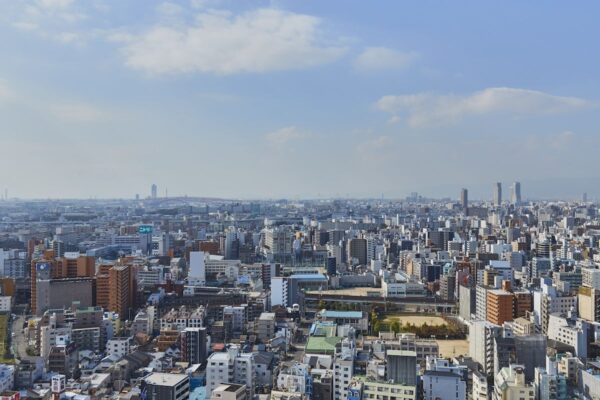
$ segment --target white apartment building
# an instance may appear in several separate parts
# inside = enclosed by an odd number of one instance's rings
[[[106,350],[108,355],[113,355],[120,358],[130,353],[130,346],[131,338],[128,337],[124,338],[115,338],[108,340],[106,346]]]
[[[283,277],[271,277],[271,306],[281,305],[287,308],[288,304],[288,283],[287,278]]]
[[[0,393],[12,390],[14,386],[15,376],[15,367],[12,365],[0,364]]]
[[[600,269],[592,268],[581,268],[582,278],[582,285],[585,286],[600,290]]]
[[[524,366],[518,365],[511,365],[508,367],[502,368],[500,372],[496,375],[494,383],[494,400],[535,400],[535,389],[533,385],[526,385],[525,378]]]
[[[466,400],[467,394],[467,388],[466,381],[463,379],[466,373],[466,366],[451,365],[448,360],[432,357],[428,357],[426,363],[426,370],[422,376],[424,400],[434,400],[438,399],[451,400]]]
[[[12,296],[0,296],[0,311],[9,312],[11,311],[12,303]]]
[[[306,386],[308,374],[308,365],[301,363],[295,363],[289,367],[282,370],[277,377],[277,388],[289,392],[295,392],[303,394],[306,394],[307,390]]]
[[[202,306],[190,311],[184,305],[178,309],[173,309],[168,312],[159,320],[160,324],[160,330],[174,330],[181,331],[186,328],[191,327],[191,328],[202,327],[205,316],[205,308]]]
[[[256,364],[254,360],[254,354],[250,353],[240,353],[239,347],[234,345],[230,345],[226,352],[218,352],[211,354],[207,361],[206,374],[206,393],[208,398],[219,385],[226,383],[233,383],[246,385],[247,394],[251,397],[254,393],[256,380]]]

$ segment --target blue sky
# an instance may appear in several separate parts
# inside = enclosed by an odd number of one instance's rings
[[[399,197],[415,190],[429,196],[457,196],[460,187],[469,187],[472,198],[491,198],[493,181],[506,183],[521,180],[525,197],[579,198],[583,191],[598,197],[600,180],[595,161],[600,142],[598,130],[600,53],[597,45],[600,29],[595,20],[600,7],[596,2],[563,3],[499,2],[230,1],[210,0],[155,1],[0,0],[0,185],[18,197],[132,197],[137,193],[146,196],[153,181],[171,194],[245,198],[353,196],[362,197]]]

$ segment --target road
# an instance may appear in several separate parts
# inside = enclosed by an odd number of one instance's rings
[[[19,315],[13,320],[11,332],[15,334],[12,338],[12,344],[11,349],[16,359],[32,361],[36,359],[37,357],[28,356],[26,350],[28,346],[28,340],[26,336],[23,331],[23,325],[27,318],[23,315]]]

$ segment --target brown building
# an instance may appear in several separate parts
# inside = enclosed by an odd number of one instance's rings
[[[494,289],[492,290],[488,290],[487,295],[487,320],[493,324],[500,325],[507,321],[512,321],[513,317],[513,301],[514,297],[512,293],[499,289]]]
[[[5,277],[6,278],[0,278],[0,293],[4,296],[15,296],[16,292],[16,284],[14,279]]]
[[[120,319],[124,320],[134,318],[129,314],[135,306],[136,287],[135,282],[135,275],[134,268],[129,265],[119,265],[112,267],[109,271],[109,295],[108,310],[115,312],[119,314]]]
[[[533,297],[531,293],[527,291],[517,291],[513,293],[514,297],[514,308],[513,317],[516,318],[521,317],[525,317],[528,312],[532,311],[533,307]]]
[[[96,276],[96,295],[95,304],[101,307],[105,310],[109,310],[109,295],[110,291],[109,284],[109,272],[113,265],[114,264],[101,264],[98,268],[98,272]]]
[[[95,275],[95,258],[88,256],[80,256],[76,258],[62,258],[58,259],[58,266],[60,270],[61,277],[73,278],[76,277],[90,277]]]
[[[207,252],[212,255],[216,255],[220,254],[220,246],[218,242],[214,241],[199,241],[198,244],[198,250],[200,251]]]

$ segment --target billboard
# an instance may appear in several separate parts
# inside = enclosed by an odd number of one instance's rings
[[[151,225],[140,225],[138,228],[138,233],[141,234],[152,234],[153,230],[153,226]]]

